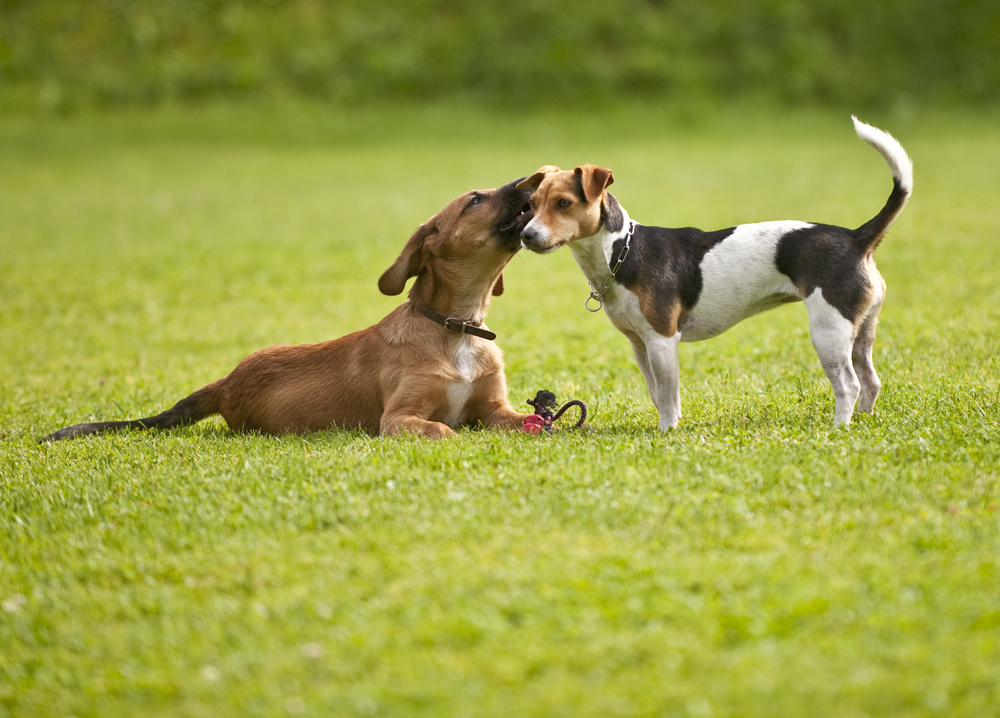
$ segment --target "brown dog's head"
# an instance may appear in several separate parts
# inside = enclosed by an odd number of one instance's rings
[[[400,295],[410,277],[418,278],[409,292],[411,300],[427,304],[440,312],[454,316],[451,312],[483,313],[491,295],[500,295],[503,290],[503,269],[521,246],[520,234],[532,217],[528,201],[532,190],[517,187],[520,179],[496,189],[475,190],[464,193],[419,227],[409,240],[396,261],[379,279],[379,289],[386,295]]]
[[[607,188],[614,180],[611,170],[588,164],[567,171],[551,165],[542,166],[531,176],[519,183],[518,187],[534,190],[530,201],[534,217],[525,227],[521,235],[523,247],[540,254],[550,252],[572,241],[597,234],[602,222],[602,210]]]

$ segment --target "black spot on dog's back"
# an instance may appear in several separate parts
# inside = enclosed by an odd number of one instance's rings
[[[628,258],[619,271],[617,281],[630,290],[638,284],[647,287],[669,307],[679,298],[684,310],[690,310],[697,302],[701,294],[703,283],[700,266],[705,254],[733,233],[733,228],[708,232],[693,228],[666,228],[637,225],[631,241]],[[611,263],[613,267],[624,248],[624,239],[614,242]]]
[[[864,295],[871,290],[871,282],[864,270],[863,254],[855,244],[853,231],[840,226],[817,224],[789,232],[779,239],[776,251],[775,262],[778,271],[788,276],[804,297],[810,296],[817,287],[821,289],[825,300],[850,321],[855,321]]]

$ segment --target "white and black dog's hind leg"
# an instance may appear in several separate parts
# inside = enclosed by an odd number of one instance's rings
[[[835,424],[850,423],[856,402],[861,412],[869,413],[873,411],[881,386],[873,362],[872,355],[878,315],[884,300],[884,285],[871,304],[864,312],[856,325],[825,300],[821,289],[817,288],[804,302],[809,314],[810,337],[825,372],[832,386],[836,401]]]
[[[835,397],[835,424],[846,424],[850,422],[861,386],[853,365],[853,354],[856,335],[854,325],[823,297],[822,290],[818,288],[804,300],[809,316],[810,337],[823,369],[831,384]]]
[[[852,352],[852,363],[860,384],[860,396],[858,409],[865,413],[872,413],[881,387],[881,383],[874,367],[872,355],[875,335],[877,326],[877,318],[884,300],[884,283],[882,294],[875,303],[871,306],[859,325]]]

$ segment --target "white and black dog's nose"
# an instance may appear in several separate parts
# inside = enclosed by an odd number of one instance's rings
[[[520,237],[521,237],[522,246],[526,249],[533,250],[537,249],[536,243],[539,236],[539,232],[537,228],[533,223],[529,223],[521,233]]]

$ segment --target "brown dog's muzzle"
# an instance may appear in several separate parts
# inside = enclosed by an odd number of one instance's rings
[[[497,232],[505,246],[509,244],[512,251],[517,251],[520,247],[520,234],[531,220],[533,216],[530,204],[530,199],[532,192],[530,188],[520,189],[516,186],[524,179],[522,178],[504,185],[500,188],[502,205],[502,213],[497,225]]]

